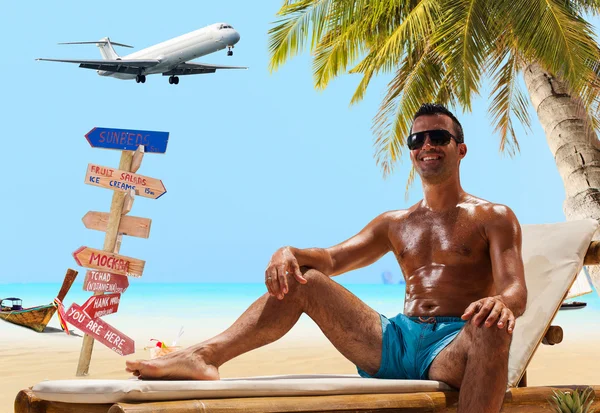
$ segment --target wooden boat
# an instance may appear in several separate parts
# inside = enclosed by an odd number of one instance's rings
[[[38,332],[42,332],[58,308],[58,304],[54,301],[48,304],[29,308],[22,308],[21,299],[13,297],[0,300],[0,318],[12,323],[33,329]],[[66,274],[61,288],[56,298],[61,302],[67,294],[77,275],[77,271],[69,269]]]

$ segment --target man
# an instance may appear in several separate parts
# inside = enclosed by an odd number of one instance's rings
[[[356,366],[363,377],[440,380],[460,390],[458,412],[499,412],[507,385],[508,352],[516,317],[524,312],[527,296],[521,252],[521,229],[516,217],[508,207],[491,203],[468,194],[460,186],[459,166],[467,151],[461,125],[451,112],[441,105],[424,104],[415,115],[411,133],[407,140],[412,163],[422,179],[424,199],[408,209],[382,213],[355,236],[333,247],[304,249],[284,247],[275,252],[265,272],[266,294],[253,303],[233,325],[217,336],[197,345],[151,361],[127,361],[127,370],[142,378],[217,380],[219,366],[241,354],[277,340],[289,331],[303,312],[311,317],[337,349]],[[389,319],[373,310],[329,277],[372,264],[390,250],[395,254],[406,280],[405,313]]]

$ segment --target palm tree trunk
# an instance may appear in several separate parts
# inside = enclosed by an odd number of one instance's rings
[[[532,63],[524,69],[525,83],[540,122],[544,129],[549,147],[553,155],[566,192],[566,198],[562,208],[567,220],[592,218],[600,221],[600,144],[594,131],[590,126],[585,109],[579,100],[571,96],[563,82],[549,74],[538,63]],[[600,295],[600,268],[592,265],[588,270],[596,290]],[[598,231],[594,238],[600,238]]]

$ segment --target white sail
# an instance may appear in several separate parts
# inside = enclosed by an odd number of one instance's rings
[[[573,284],[569,290],[566,299],[568,299],[583,295],[588,294],[593,292],[592,288],[587,278],[585,268],[584,266],[577,276]]]

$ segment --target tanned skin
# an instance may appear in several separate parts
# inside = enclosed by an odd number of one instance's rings
[[[381,360],[382,332],[379,314],[330,278],[371,264],[390,251],[395,254],[406,280],[405,316],[457,316],[467,321],[457,338],[436,357],[429,370],[429,379],[442,381],[460,390],[458,412],[499,413],[506,388],[508,371],[508,352],[516,318],[524,312],[527,298],[521,252],[521,229],[516,217],[508,207],[491,203],[466,193],[460,185],[459,167],[468,147],[453,140],[447,146],[432,146],[428,136],[423,147],[410,153],[411,160],[422,180],[424,199],[407,210],[387,212],[377,217],[355,236],[333,247],[304,249],[284,247],[274,253],[265,272],[265,282],[268,292],[256,301],[224,332],[204,342],[150,361],[126,361],[128,371],[141,378],[214,380],[219,379],[218,367],[241,354],[279,339],[289,331],[303,313],[309,315],[332,343],[345,357],[368,373],[373,374],[379,370]],[[444,114],[419,116],[414,122],[412,132],[443,129],[457,135],[452,119]]]

